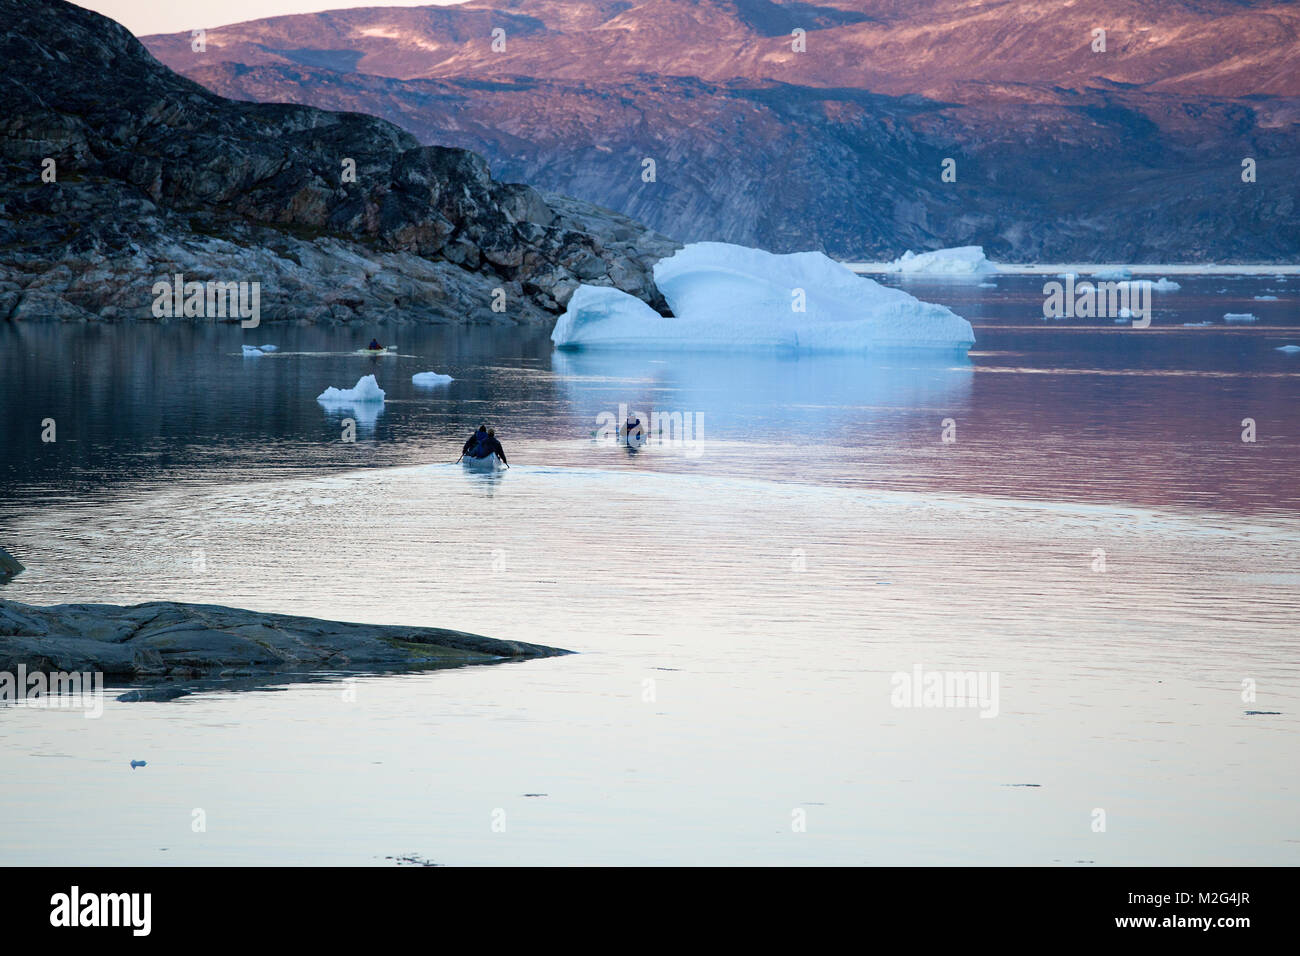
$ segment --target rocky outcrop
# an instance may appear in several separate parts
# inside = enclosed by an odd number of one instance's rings
[[[25,569],[23,565],[7,551],[0,547],[0,581],[5,580],[17,574]]]
[[[302,103],[385,116],[425,141],[466,147],[487,155],[498,173],[623,211],[684,241],[723,240],[781,252],[815,249],[849,259],[892,259],[906,252],[977,243],[1001,261],[1195,262],[1294,261],[1300,246],[1300,181],[1289,174],[1300,162],[1300,10],[1284,3],[1223,0],[1147,5],[1138,16],[1129,0],[914,0],[896,4],[871,0],[589,0],[474,0],[464,5],[336,10],[213,27],[203,53],[193,51],[188,34],[144,38],[167,64],[224,95],[246,100]],[[1242,182],[1244,158],[1257,163],[1257,181]],[[805,30],[806,52],[793,51],[794,29]],[[943,160],[954,160],[955,182],[941,179]],[[653,182],[642,177],[646,158],[657,163]],[[506,48],[493,49],[491,34],[504,29]],[[1094,48],[1099,27],[1106,30],[1104,51]]]
[[[154,602],[132,606],[76,604],[40,607],[0,599],[0,672],[14,673],[21,664],[29,672],[98,672],[120,678],[194,678],[224,676],[259,676],[327,670],[398,670],[556,656],[572,652],[545,646],[499,640],[442,628],[344,623],[208,605]]]
[[[382,119],[291,105],[258,105],[228,101],[162,67],[125,29],[108,19],[59,0],[0,0],[0,55],[7,65],[0,81],[0,318],[156,319],[154,284],[181,274],[184,280],[259,283],[261,320],[548,322],[580,283],[617,286],[662,309],[650,267],[677,245],[622,216],[573,200],[553,205],[532,187],[495,181],[484,158],[462,149],[420,146],[414,137]]]

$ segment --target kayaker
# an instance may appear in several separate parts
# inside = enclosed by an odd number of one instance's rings
[[[372,340],[368,347],[367,346],[368,350],[377,351],[383,349],[383,346],[378,342],[376,338],[372,338]]]
[[[462,450],[462,457],[468,454],[472,457],[483,457],[478,453],[483,444],[489,436],[487,428],[485,424],[480,424],[478,430],[471,435],[464,444]]]
[[[629,416],[625,423],[625,429],[624,434],[626,438],[630,438],[634,436],[640,438],[643,434],[639,417]]]
[[[496,438],[494,429],[488,429],[486,438],[483,447],[490,453],[495,453],[502,463],[508,466],[508,462],[500,441]]]

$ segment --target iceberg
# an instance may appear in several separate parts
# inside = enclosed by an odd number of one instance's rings
[[[263,350],[255,346],[243,345],[242,348],[242,353],[244,357],[259,357],[265,354]]]
[[[1117,268],[1105,269],[1098,271],[1092,273],[1092,279],[1105,281],[1118,280],[1128,280],[1132,278],[1132,270],[1126,267],[1119,267]]]
[[[417,373],[412,376],[412,383],[418,387],[434,387],[448,384],[455,380],[449,375],[429,371],[425,372]]]
[[[1300,346],[1292,344],[1281,346],[1274,349],[1289,354],[1300,352]]]
[[[1257,317],[1249,313],[1225,313],[1223,317],[1226,322],[1233,323],[1252,323],[1257,321]]]
[[[317,397],[318,402],[325,405],[338,404],[349,404],[384,403],[385,393],[378,385],[375,376],[371,374],[360,378],[355,386],[350,389],[328,388]]]
[[[879,284],[816,252],[780,255],[724,243],[692,243],[654,266],[655,281],[674,314],[665,318],[634,296],[609,287],[579,286],[553,330],[552,341],[560,348],[699,350],[771,349],[817,352],[857,352],[884,349],[967,349],[975,341],[971,324],[944,306],[923,302],[903,291]]]
[[[909,250],[901,257],[890,263],[886,270],[891,273],[918,274],[937,276],[978,276],[998,272],[997,266],[985,257],[982,246],[963,246],[915,254]]]
[[[1151,284],[1151,288],[1156,291],[1177,291],[1181,289],[1181,285],[1166,278],[1162,278]]]
[[[259,347],[262,352],[274,352],[278,350],[278,346],[271,344],[265,344]]]
[[[1273,295],[1257,295],[1253,297],[1255,301],[1278,301],[1278,297]]]

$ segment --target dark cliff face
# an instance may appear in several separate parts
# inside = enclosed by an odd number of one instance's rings
[[[614,207],[682,240],[723,239],[781,251],[818,248],[844,258],[889,258],[911,249],[978,243],[1003,260],[1186,261],[1290,260],[1300,251],[1300,182],[1288,174],[1300,160],[1300,77],[1288,66],[1300,52],[1300,11],[1277,3],[1176,2],[1140,14],[1125,0],[1000,0],[993,2],[830,0],[826,3],[653,0],[567,4],[554,0],[478,0],[465,6],[334,11],[213,28],[205,54],[190,51],[188,37],[160,36],[145,40],[169,65],[224,95],[248,100],[300,102],[385,116],[425,141],[473,148],[489,157],[498,173]],[[789,30],[806,29],[807,53],[793,53]],[[1092,51],[1093,30],[1108,27],[1106,53]],[[1255,159],[1258,182],[1242,182],[1242,159]],[[956,160],[956,183],[940,180],[943,159]],[[491,30],[506,30],[506,50],[493,52]],[[642,179],[644,159],[656,160],[655,182]]]
[[[180,271],[189,279],[259,281],[265,318],[544,321],[559,310],[580,282],[615,285],[662,308],[649,269],[675,245],[622,216],[572,201],[549,201],[528,186],[498,182],[481,156],[456,148],[422,147],[412,135],[381,119],[298,106],[233,103],[162,67],[126,30],[110,20],[63,2],[0,0],[0,147],[5,176],[0,199],[0,316],[149,317],[152,283]]]

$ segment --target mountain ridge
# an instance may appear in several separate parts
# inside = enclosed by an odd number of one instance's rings
[[[1103,0],[1083,11],[1065,0],[966,0],[962,3],[826,0],[811,4],[748,0],[601,0],[575,7],[553,0],[476,0],[454,7],[362,8],[280,17],[210,29],[204,54],[192,52],[188,34],[144,38],[161,60],[224,95],[254,101],[291,101],[382,115],[428,142],[482,151],[502,174],[619,210],[683,241],[717,238],[782,252],[813,248],[844,258],[893,258],[904,251],[976,243],[1004,260],[1278,261],[1300,252],[1300,188],[1288,173],[1300,157],[1300,13],[1279,3],[1173,2],[1152,13],[1127,0]],[[794,54],[785,26],[808,22],[807,53]],[[1107,52],[1092,53],[1093,28],[1107,28]],[[1240,179],[1245,157],[1257,163],[1258,183]],[[957,182],[942,182],[940,163],[956,160]],[[646,158],[656,160],[656,182],[641,180]],[[491,48],[495,27],[505,29],[505,51]]]

